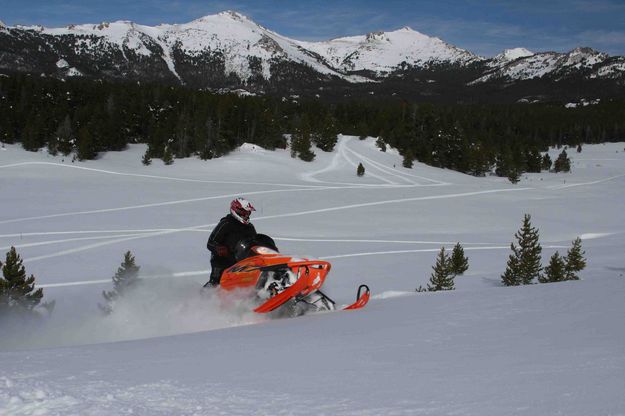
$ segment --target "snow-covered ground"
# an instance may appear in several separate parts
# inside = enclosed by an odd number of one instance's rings
[[[72,163],[70,158],[26,152],[11,144],[0,150],[0,254],[15,246],[48,299],[58,302],[52,316],[44,326],[23,331],[9,326],[0,333],[0,415],[120,415],[312,414],[395,415],[625,415],[625,233],[624,210],[625,144],[585,145],[582,153],[571,152],[572,174],[526,174],[517,186],[497,177],[476,178],[415,163],[414,169],[401,168],[401,158],[395,151],[379,152],[372,141],[343,136],[333,153],[318,153],[313,164],[291,159],[287,151],[268,152],[248,144],[225,158],[205,162],[187,158],[165,167],[159,159],[146,168],[140,161],[145,148],[139,144],[124,152],[104,154],[99,160]],[[225,313],[217,296],[199,292],[208,275],[209,256],[204,243],[234,196],[247,196],[257,207],[254,220],[257,230],[275,237],[282,252],[327,259],[334,265],[324,289],[339,303],[352,303],[359,283],[370,285],[374,297],[365,310],[270,321],[247,311],[245,304]],[[555,249],[564,254],[574,238],[581,235],[588,262],[581,281],[507,288],[500,285],[511,242],[525,212],[540,230],[544,265]],[[416,286],[426,285],[439,247],[450,247],[461,241],[470,260],[470,271],[456,279],[456,292],[414,293]],[[97,307],[127,249],[133,252],[145,278],[143,287],[121,302],[112,316],[102,317]],[[364,178],[355,175],[359,161],[367,168]]]

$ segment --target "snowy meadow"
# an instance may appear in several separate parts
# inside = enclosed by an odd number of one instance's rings
[[[56,300],[54,312],[39,325],[10,321],[0,328],[0,415],[106,415],[110,414],[175,415],[255,414],[320,415],[625,415],[625,220],[625,143],[585,145],[581,153],[569,150],[573,172],[524,174],[516,185],[496,176],[478,178],[417,163],[410,170],[402,167],[402,157],[392,149],[382,153],[371,139],[341,136],[333,153],[318,151],[312,164],[291,158],[287,150],[269,151],[248,144],[224,157],[209,161],[178,159],[170,167],[155,159],[149,167],[141,165],[144,145],[133,145],[124,152],[109,152],[92,161],[78,162],[66,157],[24,151],[15,144],[0,148],[0,259],[13,245],[44,292],[44,300]],[[259,232],[273,236],[282,252],[331,261],[332,270],[323,289],[339,304],[353,303],[358,284],[368,284],[373,298],[365,309],[275,320],[249,312],[252,306],[242,300],[226,308],[218,295],[200,291],[211,270],[205,243],[214,225],[226,214],[230,200],[239,195],[252,201],[257,210],[251,219]],[[540,232],[543,267],[555,251],[565,254],[575,237],[581,237],[587,263],[579,281],[504,287],[501,281],[513,239],[526,213]],[[450,249],[460,241],[469,260],[469,270],[455,279],[455,291],[416,293],[415,288],[427,285],[440,247]],[[116,305],[114,313],[105,317],[98,306],[127,250],[134,254],[143,284]],[[359,162],[367,169],[361,178],[355,174]],[[553,160],[561,150],[551,149]]]

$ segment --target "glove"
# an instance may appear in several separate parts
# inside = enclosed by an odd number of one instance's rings
[[[218,246],[217,247],[217,255],[221,257],[223,257],[227,256],[229,251],[227,247],[228,246],[220,245]]]

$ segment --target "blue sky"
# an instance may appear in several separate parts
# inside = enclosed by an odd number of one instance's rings
[[[525,47],[533,51],[567,51],[578,46],[587,46],[614,55],[625,55],[625,0],[434,0],[430,1],[408,0],[334,0],[289,1],[285,0],[239,0],[231,1],[191,0],[88,0],[77,1],[56,0],[0,0],[0,20],[11,26],[19,24],[41,24],[51,28],[76,23],[98,23],[102,21],[129,20],[148,25],[163,23],[184,23],[205,15],[227,10],[239,11],[265,27],[292,38],[304,40],[323,40],[341,36],[362,34],[379,30],[392,30],[407,26],[484,56],[492,56],[506,48]]]

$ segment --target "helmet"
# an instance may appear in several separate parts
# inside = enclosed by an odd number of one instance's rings
[[[248,224],[251,213],[256,210],[249,201],[243,198],[236,198],[231,202],[230,209],[231,214],[239,221],[244,224]]]

